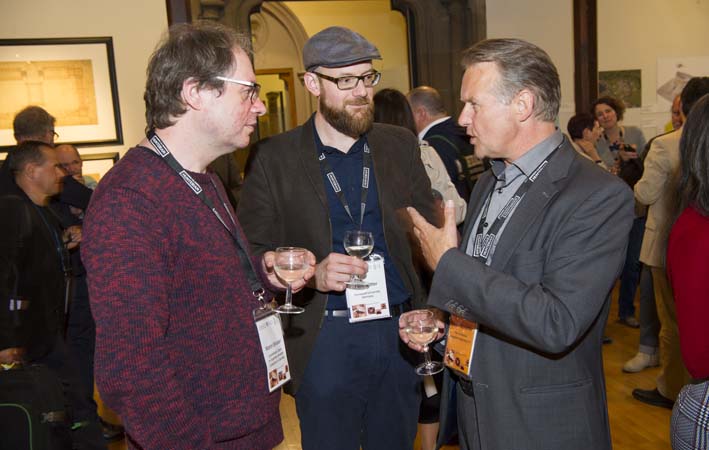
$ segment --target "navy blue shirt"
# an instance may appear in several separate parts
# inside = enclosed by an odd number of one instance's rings
[[[347,230],[358,229],[361,212],[361,200],[364,145],[367,137],[362,137],[354,143],[346,154],[333,147],[325,146],[320,139],[313,125],[318,157],[324,152],[327,161],[335,175],[349,206],[354,222],[347,213],[328,179],[322,174],[326,191],[332,236],[332,251],[339,253],[346,254],[343,243],[344,234]],[[374,248],[372,252],[382,256],[384,260],[389,305],[398,305],[410,299],[412,294],[407,290],[389,254],[386,244],[378,196],[376,177],[370,175],[364,216],[361,230],[372,232],[374,240]],[[347,309],[345,292],[329,292],[327,309]],[[372,166],[369,174],[375,174]]]

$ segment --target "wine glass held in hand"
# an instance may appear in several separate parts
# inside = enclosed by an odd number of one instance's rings
[[[356,230],[348,230],[345,234],[343,241],[344,248],[349,255],[361,259],[367,257],[371,252],[373,248],[373,237],[371,232]],[[351,279],[345,283],[347,288],[354,289],[365,289],[373,285],[375,283],[370,283],[363,280],[356,274],[352,274]]]
[[[438,329],[435,317],[432,311],[422,310],[410,314],[406,319],[406,326],[405,330],[410,340],[419,345],[424,346],[424,352],[425,362],[416,367],[416,373],[420,375],[433,375],[443,370],[443,365],[439,362],[435,362],[430,360],[430,349],[426,346],[434,341],[438,333]]]
[[[277,276],[287,284],[285,303],[277,308],[275,312],[286,314],[299,314],[304,312],[304,308],[296,306],[292,304],[292,291],[291,284],[304,276],[308,268],[307,257],[307,250],[302,248],[294,247],[278,247],[275,253],[275,262],[274,267]]]

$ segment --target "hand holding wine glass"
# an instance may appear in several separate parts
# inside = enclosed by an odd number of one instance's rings
[[[306,249],[295,247],[280,247],[276,249],[274,267],[277,276],[287,283],[285,303],[276,309],[277,313],[294,314],[299,314],[304,312],[304,308],[296,306],[292,304],[292,283],[297,280],[302,279],[309,267],[307,258],[308,252]]]
[[[358,258],[363,259],[371,253],[374,245],[372,232],[357,230],[348,230],[345,234],[343,241],[344,248],[349,255]],[[351,289],[365,289],[369,287],[373,284],[363,280],[357,275],[353,273],[346,286]]]
[[[439,362],[435,362],[431,360],[428,345],[436,339],[439,333],[439,330],[437,322],[432,311],[427,310],[411,311],[404,318],[404,330],[409,340],[413,343],[423,347],[425,362],[416,367],[416,373],[420,375],[433,375],[443,370],[443,365]]]

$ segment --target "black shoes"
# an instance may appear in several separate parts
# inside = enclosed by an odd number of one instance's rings
[[[106,442],[112,442],[117,441],[124,438],[124,427],[120,425],[113,424],[105,421],[101,418],[99,418],[102,430],[103,437]]]
[[[660,394],[656,388],[652,390],[634,389],[632,392],[633,397],[637,400],[650,405],[669,409],[673,409],[674,401]]]

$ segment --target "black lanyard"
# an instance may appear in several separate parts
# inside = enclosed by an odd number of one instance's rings
[[[263,294],[263,290],[261,284],[258,279],[248,252],[248,244],[243,241],[237,230],[236,222],[231,213],[227,204],[221,197],[218,189],[211,176],[210,179],[216,193],[232,223],[233,228],[229,227],[211,200],[207,197],[199,183],[195,181],[192,177],[173,156],[163,141],[155,134],[154,130],[150,130],[148,134],[148,138],[150,142],[156,150],[155,152],[149,152],[161,157],[163,161],[175,171],[183,181],[193,192],[213,213],[224,227],[235,242],[239,256],[240,263],[247,276],[249,284],[255,296],[259,293]]]
[[[483,230],[487,221],[487,215],[495,189],[495,183],[489,195],[479,221],[473,244],[473,257],[486,263],[500,229],[528,191],[533,183],[535,181],[559,148],[563,145],[564,141],[562,139],[562,143],[557,147],[534,169],[501,210],[486,233]]]
[[[356,225],[358,225],[352,216],[349,204],[335,175],[334,171],[326,160],[325,152],[321,152],[319,159],[322,171],[330,183],[336,195],[352,222]],[[363,153],[363,167],[362,174],[360,216],[359,228],[362,227],[366,206],[366,202],[369,185],[369,181],[371,170],[371,154],[367,142],[364,142]]]
[[[57,231],[57,227],[51,225],[45,216],[44,209],[33,203],[32,206],[33,206],[42,220],[45,226],[52,238],[55,248],[65,280],[70,278],[72,273],[70,258],[68,250],[64,244],[63,239],[61,239]],[[47,208],[46,210],[51,214],[54,214]]]
[[[69,303],[71,299],[72,285],[71,281],[72,271],[69,252],[62,239],[57,232],[57,227],[51,225],[44,214],[43,209],[33,203],[32,204],[41,218],[45,226],[52,237],[53,242],[60,261],[60,265],[64,278],[64,314],[68,314]],[[53,215],[55,214],[47,207],[46,211]],[[58,218],[54,217],[59,222]]]

